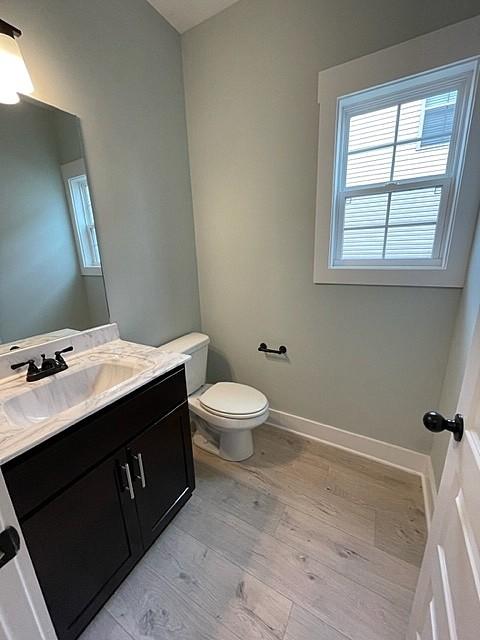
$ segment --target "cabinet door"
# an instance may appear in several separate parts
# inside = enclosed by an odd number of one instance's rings
[[[144,545],[146,549],[150,545],[188,499],[194,488],[194,478],[192,449],[188,405],[185,404],[153,425],[129,444],[128,452],[133,470],[137,511]]]
[[[22,522],[22,528],[43,593],[59,638],[63,640],[69,640],[76,637],[135,564],[142,553],[142,548],[134,501],[128,491],[126,453],[122,450],[116,455],[110,457],[60,493]]]

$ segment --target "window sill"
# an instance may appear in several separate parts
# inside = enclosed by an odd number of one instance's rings
[[[431,287],[462,288],[464,284],[463,279],[463,274],[457,275],[444,269],[423,267],[411,269],[387,268],[380,269],[376,268],[340,267],[334,267],[322,266],[317,259],[314,277],[314,284],[374,285],[381,286]]]

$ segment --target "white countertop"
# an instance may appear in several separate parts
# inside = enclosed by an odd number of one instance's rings
[[[66,328],[60,330],[54,331],[25,338],[0,344],[0,355],[12,352],[11,351],[11,347],[16,346],[15,352],[25,348],[48,344],[49,342],[81,333],[79,330]]]
[[[0,465],[23,453],[131,392],[187,361],[190,357],[182,354],[166,352],[156,348],[129,342],[119,339],[115,339],[78,353],[66,354],[65,358],[69,366],[68,370],[32,383],[26,383],[26,371],[0,379]],[[7,400],[31,389],[47,385],[55,385],[56,379],[96,363],[115,362],[119,364],[139,368],[140,372],[124,381],[52,417],[33,424],[26,419],[25,425],[13,424],[5,413],[4,404]]]

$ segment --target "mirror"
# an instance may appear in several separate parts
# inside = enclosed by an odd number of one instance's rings
[[[49,340],[110,322],[92,203],[88,182],[79,120],[76,116],[28,98],[23,98],[19,104],[0,106],[0,353]]]

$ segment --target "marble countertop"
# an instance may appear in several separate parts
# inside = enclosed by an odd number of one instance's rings
[[[119,339],[115,339],[79,353],[67,354],[68,370],[33,383],[26,383],[26,371],[22,369],[21,373],[0,379],[0,465],[21,454],[99,410],[163,374],[189,360],[190,356],[162,351],[156,348],[129,342]],[[78,404],[58,413],[52,417],[33,423],[26,417],[24,425],[11,420],[4,409],[5,402],[14,397],[34,389],[54,385],[59,378],[101,363],[114,363],[132,368],[136,373],[131,377],[99,393],[90,396]],[[59,384],[54,393],[63,393]]]
[[[39,334],[34,336],[0,344],[0,355],[8,353],[11,353],[11,347],[15,346],[18,348],[13,350],[16,354],[20,351],[26,348],[39,345],[45,345],[52,341],[62,338],[72,336],[80,333],[80,331],[74,329],[67,328],[50,332],[43,334]]]

